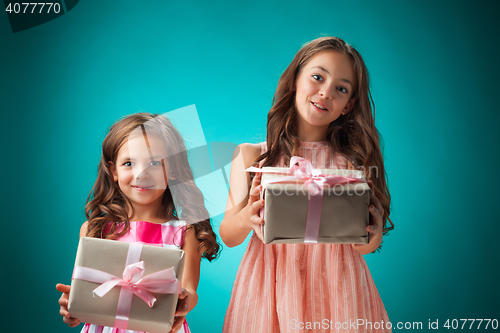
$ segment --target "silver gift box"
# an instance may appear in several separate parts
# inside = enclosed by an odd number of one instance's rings
[[[318,243],[332,243],[365,244],[369,243],[369,234],[366,228],[369,224],[370,187],[365,182],[361,183],[330,186],[325,186],[324,189]],[[265,244],[281,244],[304,243],[304,239],[309,202],[309,191],[307,185],[293,181],[285,183],[277,183],[267,184],[264,188],[264,197],[265,201],[263,234]],[[335,169],[321,169],[322,174],[345,176],[364,177],[363,173],[357,170]],[[261,185],[267,180],[289,176],[289,174],[262,173]],[[264,167],[263,170],[276,170],[285,173],[289,168],[280,168]]]
[[[78,319],[82,322],[113,327],[116,315],[118,299],[121,287],[116,286],[102,297],[94,296],[92,291],[101,284],[76,279],[72,280],[68,307],[71,317]],[[130,243],[111,240],[83,237],[80,241],[74,266],[80,266],[92,268],[106,272],[121,278],[124,270]],[[144,301],[134,295],[132,300],[129,323],[126,329],[151,333],[169,332],[173,323],[178,298],[178,294],[170,294],[152,293],[157,299],[153,307],[149,307]],[[143,276],[162,270],[173,267],[178,280],[181,280],[184,262],[184,251],[147,245],[143,245],[140,261],[144,261],[145,268]]]

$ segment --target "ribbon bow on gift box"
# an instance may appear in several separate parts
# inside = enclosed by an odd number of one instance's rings
[[[122,278],[117,277],[104,271],[82,266],[75,266],[72,278],[102,284],[92,291],[97,296],[102,297],[117,285],[121,287],[117,308],[116,317],[114,327],[119,328],[126,329],[128,324],[133,295],[137,295],[140,299],[147,303],[149,307],[153,307],[156,299],[151,293],[179,294],[181,291],[181,283],[176,277],[174,269],[170,268],[149,274],[143,277],[144,269],[144,261],[139,261],[142,250],[142,244],[132,243],[129,248],[126,265]]]
[[[324,185],[331,186],[358,183],[366,183],[366,179],[354,177],[353,175],[347,176],[341,176],[321,173],[321,169],[316,169],[312,167],[311,161],[297,156],[292,156],[290,162],[290,166],[289,170],[283,171],[251,167],[245,170],[246,172],[266,173],[285,174],[287,173],[291,175],[267,180],[262,183],[264,189],[267,184],[280,183],[284,183],[294,181],[304,182],[307,187],[310,195],[304,241],[304,243],[317,243],[318,239],[321,216],[323,199]],[[263,190],[260,197],[263,198]]]
[[[312,167],[311,161],[297,156],[293,156],[290,161],[290,173],[294,177],[286,177],[286,179],[291,179],[305,180],[304,184],[308,186],[308,190],[313,196],[323,192],[324,188],[324,185],[332,186],[350,183],[354,183],[367,182],[362,178],[354,177],[353,175],[347,176],[342,176],[327,174],[321,174],[321,169],[316,169]],[[275,180],[268,181],[275,183]]]

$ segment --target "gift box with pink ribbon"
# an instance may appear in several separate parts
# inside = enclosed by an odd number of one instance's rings
[[[334,243],[365,244],[369,243],[369,234],[366,228],[369,223],[370,188],[366,182],[363,172],[357,170],[335,169],[315,169],[309,160],[294,156],[290,162],[290,168],[265,167],[261,169],[252,167],[246,170],[250,172],[261,172],[263,189],[261,195],[265,200],[265,206],[261,212],[265,222],[262,230],[265,243],[270,244],[305,243]]]
[[[83,322],[112,327],[152,333],[170,331],[174,318],[179,293],[181,292],[181,281],[184,262],[184,251],[141,244],[93,238],[84,237],[80,239],[72,280],[68,309],[71,316]]]

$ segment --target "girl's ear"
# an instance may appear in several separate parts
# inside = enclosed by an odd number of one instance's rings
[[[346,105],[343,111],[342,110],[342,115],[345,115],[350,112],[354,104],[354,100],[355,99],[351,98]]]
[[[116,170],[116,166],[113,162],[109,161],[107,163],[110,170],[113,176],[114,183],[115,182],[119,181],[118,180],[118,178]]]
[[[162,163],[162,167],[164,171],[164,172],[169,180],[176,179],[175,175],[173,171],[170,167],[168,163],[168,161],[162,159],[161,161]]]

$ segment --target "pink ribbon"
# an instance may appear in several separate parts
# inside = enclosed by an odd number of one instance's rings
[[[135,243],[131,243],[129,247],[126,263],[122,279],[106,272],[91,268],[79,266],[75,266],[73,274],[73,278],[102,284],[93,290],[93,294],[102,297],[116,286],[121,286],[117,307],[116,317],[114,327],[123,329],[127,328],[129,319],[133,295],[137,296],[151,307],[155,304],[156,298],[150,293],[165,293],[172,294],[181,292],[181,282],[176,278],[174,268],[170,268],[149,274],[143,278],[144,268],[144,262],[140,260],[142,249],[142,244]]]
[[[285,174],[291,174],[288,176],[267,180],[262,183],[263,187],[269,184],[276,183],[284,183],[293,181],[304,182],[309,191],[310,195],[304,240],[304,243],[317,243],[318,239],[323,201],[324,185],[330,186],[341,185],[351,183],[357,183],[366,182],[364,178],[359,178],[334,175],[326,174],[321,174],[321,169],[316,169],[312,167],[312,163],[308,160],[297,156],[292,156],[290,162],[290,169],[285,171],[271,170],[264,170],[260,168],[250,167],[244,171],[251,172]],[[261,193],[261,200],[263,195],[263,190]]]

